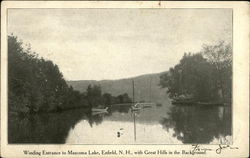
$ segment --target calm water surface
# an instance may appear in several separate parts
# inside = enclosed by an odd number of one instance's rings
[[[9,130],[8,137],[9,143],[47,143],[88,144],[172,144],[195,143],[208,143],[213,144],[230,142],[231,130],[231,107],[225,107],[185,106],[173,106],[169,103],[161,106],[146,107],[136,112],[131,110],[130,106],[112,106],[108,111],[108,113],[96,114],[90,112],[83,109],[78,109],[66,111],[59,113],[39,114],[22,117],[14,116],[10,115],[8,126]]]

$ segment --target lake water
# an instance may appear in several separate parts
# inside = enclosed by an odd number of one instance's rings
[[[190,143],[214,144],[231,142],[231,107],[203,106],[174,106],[169,103],[161,106],[146,107],[136,111],[132,111],[130,106],[113,106],[109,108],[108,113],[96,114],[90,112],[83,109],[77,109],[66,111],[59,113],[39,114],[23,117],[10,115],[8,126],[9,131],[8,136],[9,143],[40,143],[59,144],[63,143],[72,144],[181,144]]]

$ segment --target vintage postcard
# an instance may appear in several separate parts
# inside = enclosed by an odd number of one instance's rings
[[[10,1],[1,3],[1,157],[249,157],[249,4],[245,2],[193,2],[129,1],[125,2],[109,1],[71,1],[39,1]]]

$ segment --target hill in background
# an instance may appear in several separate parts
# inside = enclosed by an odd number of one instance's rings
[[[135,90],[135,101],[144,101],[148,102],[151,101],[157,103],[164,103],[164,102],[169,100],[167,95],[166,92],[166,88],[161,88],[159,85],[160,79],[160,75],[168,72],[161,72],[163,73],[149,74],[143,75],[135,77],[123,79],[113,80],[103,80],[99,81],[93,80],[87,80],[71,81],[67,81],[68,85],[71,85],[74,89],[79,91],[82,92],[86,91],[87,88],[89,84],[93,84],[100,85],[102,90],[102,93],[109,93],[114,96],[121,95],[119,94],[127,93],[132,99],[132,80],[134,80]],[[150,87],[150,81],[151,83],[151,88]],[[151,92],[150,94],[150,88]]]

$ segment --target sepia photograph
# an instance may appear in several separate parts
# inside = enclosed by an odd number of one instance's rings
[[[172,144],[193,143],[230,143],[232,134],[231,103],[232,97],[232,9],[163,9],[159,10],[151,9],[8,9],[8,16],[8,143],[58,143],[81,144]]]
[[[192,147],[197,144],[191,153],[182,150],[182,154],[204,154],[215,149],[205,148],[199,148],[198,144],[215,146],[217,154],[227,148],[232,152],[239,150],[239,146],[233,146],[239,139],[238,123],[234,121],[241,113],[234,114],[241,105],[234,96],[240,90],[235,85],[236,64],[240,64],[236,54],[242,53],[234,50],[239,47],[235,45],[240,42],[234,40],[234,9],[229,7],[199,7],[183,8],[173,7],[162,7],[159,1],[159,8],[149,7],[97,7],[58,7],[46,5],[42,7],[6,7],[6,33],[3,38],[6,42],[6,59],[6,70],[5,77],[1,75],[1,79],[6,78],[6,108],[0,110],[6,119],[6,145],[81,145],[85,146],[94,145],[110,145],[114,146],[125,145],[154,145],[188,145]],[[151,152],[143,150],[143,154],[172,154],[166,150],[157,150]],[[26,149],[19,151],[25,155],[36,155],[37,150]],[[67,155],[81,154],[68,149]],[[102,155],[105,151],[88,152]],[[112,151],[113,156],[124,152],[118,151]],[[131,152],[126,150],[126,154],[136,154]],[[3,79],[1,83],[3,89]]]

